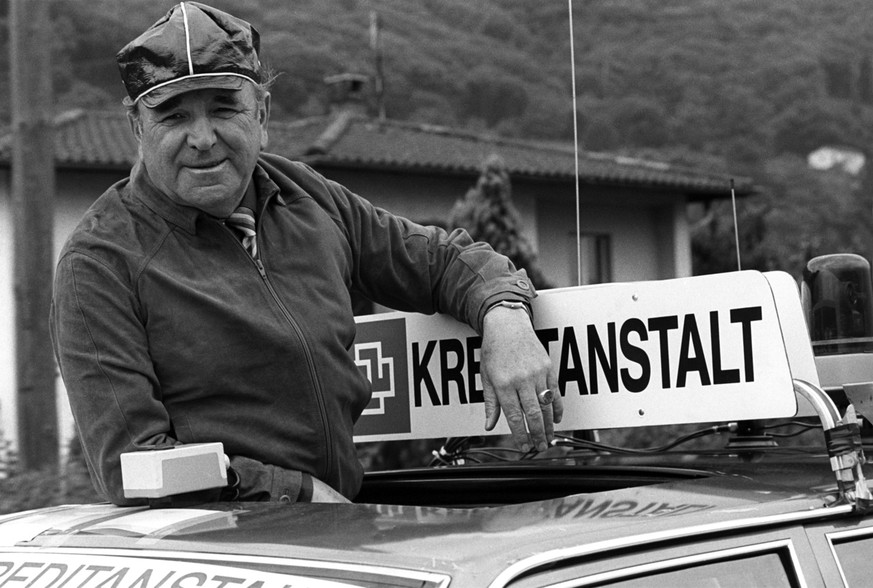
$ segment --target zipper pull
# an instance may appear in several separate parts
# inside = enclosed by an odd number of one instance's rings
[[[264,267],[260,259],[258,258],[254,260],[257,268],[262,278],[265,280],[267,279],[267,275]]]

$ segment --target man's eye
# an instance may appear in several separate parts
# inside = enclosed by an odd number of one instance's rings
[[[177,112],[172,112],[164,115],[159,118],[160,122],[176,122],[181,120],[185,117],[181,113]]]

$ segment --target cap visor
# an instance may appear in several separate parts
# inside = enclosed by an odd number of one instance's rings
[[[138,98],[146,106],[152,109],[172,98],[191,91],[215,88],[219,89],[240,90],[247,81],[255,83],[248,78],[238,75],[196,75],[176,80],[151,90]]]

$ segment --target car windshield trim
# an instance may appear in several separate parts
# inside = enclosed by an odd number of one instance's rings
[[[793,542],[789,539],[722,549],[685,556],[677,557],[620,568],[550,585],[549,588],[579,588],[644,575],[655,574],[682,567],[693,566],[720,561],[733,559],[744,556],[787,553],[791,564],[791,571],[801,587],[806,587],[806,583]]]
[[[835,506],[820,508],[806,511],[792,512],[774,515],[722,521],[689,527],[616,538],[573,547],[547,551],[516,562],[508,567],[490,584],[488,588],[503,588],[520,575],[528,573],[541,566],[549,565],[561,560],[586,556],[598,553],[657,543],[666,541],[738,530],[832,518],[852,514],[854,507],[848,503]]]

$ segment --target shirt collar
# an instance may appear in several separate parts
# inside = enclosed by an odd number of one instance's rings
[[[133,192],[147,207],[167,221],[181,228],[191,234],[196,234],[196,224],[201,217],[208,218],[214,218],[206,213],[196,208],[179,204],[172,200],[156,187],[149,176],[141,160],[137,160],[132,169],[130,175]],[[255,168],[253,175],[255,183],[257,198],[257,210],[260,211],[276,194],[276,202],[284,206],[285,202],[279,193],[279,188],[258,163]]]

